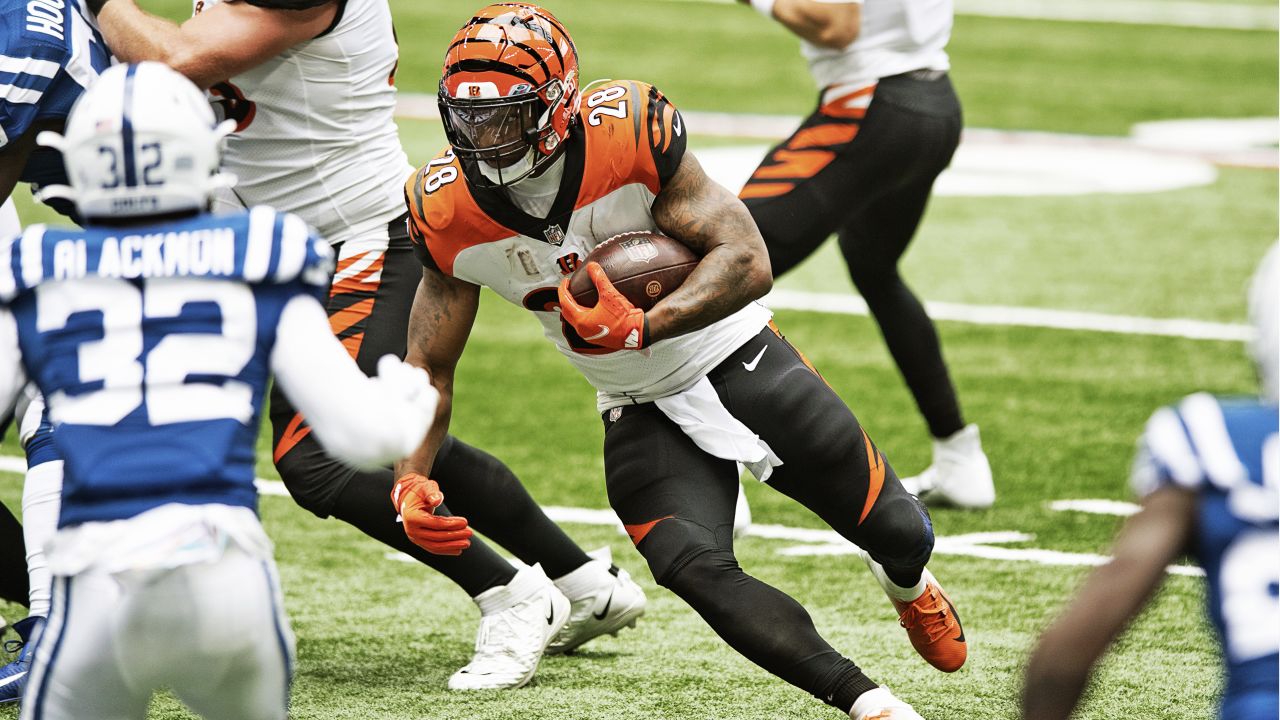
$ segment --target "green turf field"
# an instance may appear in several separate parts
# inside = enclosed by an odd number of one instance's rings
[[[430,570],[387,558],[385,548],[337,521],[319,521],[284,497],[263,498],[263,519],[274,540],[300,652],[292,715],[297,718],[832,718],[840,715],[729,651],[674,595],[654,585],[639,556],[614,528],[574,524],[565,527],[587,549],[607,544],[649,593],[649,611],[636,630],[591,643],[575,656],[547,659],[530,687],[507,693],[461,696],[443,690],[447,676],[469,659],[478,613],[465,595]],[[1209,186],[1160,193],[1026,198],[937,197],[903,269],[927,300],[1243,323],[1243,282],[1277,232],[1277,171],[1223,167]],[[1152,410],[1195,390],[1242,394],[1253,392],[1253,371],[1239,343],[943,322],[938,326],[967,417],[980,424],[1000,495],[993,510],[975,513],[938,510],[933,516],[938,536],[1013,530],[1031,537],[1003,546],[1104,554],[1119,521],[1114,517],[1050,510],[1050,500],[1083,498],[1130,499],[1126,482],[1135,439]],[[971,127],[1125,136],[1137,122],[1177,118],[1274,116],[1277,105],[1277,33],[960,17],[952,41],[953,73]],[[939,554],[930,565],[956,601],[971,643],[970,663],[954,676],[937,673],[915,656],[881,592],[856,557],[780,554],[801,542],[747,537],[737,547],[744,568],[799,598],[830,641],[931,720],[1013,717],[1022,664],[1038,632],[1083,577],[1086,569]],[[816,96],[792,38],[745,7],[693,2],[611,2],[572,0],[550,6],[574,32],[587,77],[636,77],[654,82],[686,109],[801,115]],[[535,321],[488,293],[458,377],[453,427],[459,436],[504,458],[546,505],[606,509],[600,452],[602,433],[590,388],[543,339]],[[1197,578],[1175,575],[1106,661],[1080,718],[1191,719],[1211,717],[1221,676]],[[784,310],[777,321],[849,403],[901,475],[914,474],[929,462],[927,433],[870,319]],[[433,92],[444,43],[477,2],[393,0],[403,57],[397,83],[407,91]],[[781,283],[787,288],[850,292],[837,251],[829,245]],[[769,488],[750,481],[747,488],[756,522],[819,529],[823,524]],[[411,160],[424,163],[444,141],[433,121],[405,120],[400,124]],[[19,476],[0,473],[0,499],[16,509],[22,488]],[[161,698],[152,718],[188,718],[174,700]],[[170,0],[143,4],[180,16],[190,5]],[[28,223],[48,217],[22,195],[21,213]],[[0,613],[13,621],[21,608],[0,604]],[[275,478],[269,461],[261,461],[259,475]],[[694,148],[728,141],[697,137]]]

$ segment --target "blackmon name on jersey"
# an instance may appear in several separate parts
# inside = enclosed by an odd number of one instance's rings
[[[771,314],[756,303],[698,331],[656,343],[645,352],[611,351],[588,342],[559,317],[557,287],[599,243],[619,233],[638,230],[659,231],[652,212],[653,201],[678,168],[686,150],[686,133],[680,113],[655,87],[634,80],[611,81],[585,92],[581,118],[565,143],[561,188],[546,218],[536,218],[520,210],[497,189],[471,185],[458,159],[448,150],[419,170],[406,184],[410,234],[421,262],[450,276],[490,288],[509,301],[535,313],[547,336],[599,391],[598,408],[651,400],[686,389],[765,326]]]
[[[14,314],[23,364],[48,400],[57,451],[66,462],[60,526],[128,518],[166,503],[219,504],[255,508],[254,450],[279,315],[289,300],[301,294],[324,300],[332,267],[332,250],[298,218],[263,207],[232,215],[201,215],[187,220],[128,230],[98,227],[67,231],[32,225],[21,236],[0,240],[0,300]]]

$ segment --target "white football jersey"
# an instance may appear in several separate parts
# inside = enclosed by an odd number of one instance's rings
[[[608,107],[609,112],[590,114],[573,133],[565,155],[561,188],[545,220],[534,218],[516,208],[498,191],[471,188],[454,153],[448,151],[422,168],[408,183],[411,235],[423,260],[447,275],[490,288],[509,301],[535,313],[545,334],[598,391],[598,409],[650,401],[686,390],[766,326],[772,313],[756,302],[705,328],[658,342],[643,350],[611,351],[588,342],[560,318],[557,289],[562,279],[571,274],[597,245],[616,234],[641,230],[659,232],[651,208],[657,193],[678,165],[685,148],[683,120],[661,94],[650,86],[632,81],[618,81],[588,95],[587,107]]]
[[[381,230],[404,211],[403,183],[412,170],[400,143],[393,117],[396,97],[394,75],[399,55],[387,0],[348,0],[339,4],[338,19],[331,29],[316,38],[301,43],[262,64],[210,89],[227,116],[238,120],[237,130],[225,140],[223,167],[240,178],[234,190],[242,205],[272,205],[299,215],[331,242],[350,240]],[[196,11],[222,0],[198,0]]]
[[[802,43],[802,53],[809,63],[811,72],[820,88],[835,86],[858,87],[873,84],[879,79],[919,69],[948,70],[950,66],[945,47],[949,39],[953,21],[953,0],[866,0],[862,4],[861,24],[858,36],[853,43],[839,50],[820,47],[806,41]]]

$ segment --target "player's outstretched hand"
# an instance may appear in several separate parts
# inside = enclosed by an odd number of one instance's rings
[[[631,349],[636,351],[648,345],[647,321],[644,311],[636,307],[614,287],[599,263],[589,262],[585,268],[597,290],[598,302],[594,307],[584,307],[574,299],[569,289],[569,278],[565,278],[559,286],[558,293],[562,316],[579,334],[583,339],[595,345],[615,350]]]
[[[403,362],[390,353],[380,358],[377,365],[378,375],[374,379],[383,389],[386,398],[400,406],[402,411],[396,414],[396,420],[404,432],[405,451],[402,456],[410,455],[422,442],[434,419],[439,400],[439,393],[432,385],[426,371]]]
[[[465,517],[435,515],[434,511],[443,501],[443,494],[435,481],[417,473],[409,473],[400,477],[393,487],[391,497],[403,523],[406,534],[415,544],[434,554],[443,555],[458,555],[469,547],[472,532]]]

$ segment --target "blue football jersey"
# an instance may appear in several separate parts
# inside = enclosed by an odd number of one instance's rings
[[[25,134],[36,121],[66,118],[74,102],[112,61],[105,43],[78,0],[0,0],[0,111],[0,149]],[[38,185],[66,184],[66,177],[60,154],[48,148],[36,148],[20,178]]]
[[[214,503],[255,507],[254,452],[277,323],[285,304],[301,293],[324,299],[332,270],[332,250],[297,217],[260,206],[246,212],[220,216],[204,215],[154,226],[119,228],[92,227],[77,231],[31,226],[19,237],[0,241],[0,299],[14,314],[23,364],[46,398],[55,446],[66,467],[59,526],[127,518],[166,503]]]
[[[1142,440],[1134,474],[1135,490],[1144,495],[1168,484],[1197,493],[1197,522],[1193,552],[1206,573],[1208,612],[1220,638],[1228,675],[1223,701],[1223,716],[1234,719],[1257,718],[1275,719],[1280,711],[1280,527],[1280,450],[1278,408],[1252,399],[1224,399],[1201,393],[1187,397],[1176,406],[1162,409],[1151,417]]]

